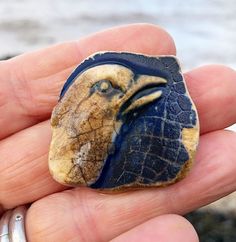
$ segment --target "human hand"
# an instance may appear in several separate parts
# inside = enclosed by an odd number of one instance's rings
[[[236,121],[236,74],[234,70],[218,65],[204,66],[191,71],[185,74],[186,83],[192,98],[196,105],[200,117],[201,136],[195,164],[189,175],[183,180],[166,188],[148,189],[117,194],[102,194],[87,188],[79,188],[69,189],[55,182],[51,177],[48,170],[47,157],[51,135],[49,119],[51,112],[57,101],[59,93],[66,79],[73,69],[86,57],[95,52],[104,50],[125,51],[154,55],[175,55],[175,47],[172,38],[163,30],[157,27],[146,24],[126,26],[112,29],[84,38],[79,41],[69,42],[51,47],[32,53],[22,55],[7,61],[0,62],[0,113],[0,194],[1,214],[5,209],[10,209],[22,204],[33,203],[27,212],[26,223],[28,241],[106,241],[110,240],[121,241],[197,241],[197,237],[191,225],[183,218],[175,214],[183,214],[209,203],[236,190],[236,160],[235,156],[236,140],[236,133],[222,130]]]

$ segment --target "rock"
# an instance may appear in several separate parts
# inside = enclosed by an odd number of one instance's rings
[[[88,186],[93,188],[114,190],[121,189],[160,186],[165,186],[173,183],[185,177],[193,162],[199,138],[199,123],[196,109],[189,95],[177,60],[172,56],[165,56],[157,57],[131,53],[104,52],[94,54],[79,65],[67,80],[61,92],[60,99],[52,114],[51,121],[53,133],[49,156],[49,167],[52,175],[59,183],[75,186]]]

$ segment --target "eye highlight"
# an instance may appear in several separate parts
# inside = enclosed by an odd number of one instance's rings
[[[111,87],[112,89],[112,86],[110,82],[106,80],[102,80],[101,82],[100,80],[99,87],[99,91],[101,91],[103,93],[107,92]]]
[[[103,94],[107,94],[112,92],[114,89],[111,82],[108,80],[107,80],[103,79],[105,80],[101,80],[97,82],[96,82],[92,88],[93,89],[95,90],[93,91],[97,91]]]
[[[112,82],[106,79],[101,79],[103,80],[100,80],[93,85],[90,90],[90,95],[92,95],[94,93],[100,93],[100,95],[107,97],[114,97],[112,96],[123,94],[122,90],[118,87],[114,87]]]

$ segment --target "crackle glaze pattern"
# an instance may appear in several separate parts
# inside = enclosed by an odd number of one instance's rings
[[[98,189],[108,189],[112,190],[153,186],[164,186],[175,182],[184,177],[192,165],[199,137],[199,127],[197,113],[189,95],[177,60],[172,56],[163,56],[157,57],[131,53],[104,52],[93,54],[78,66],[68,79],[61,92],[60,99],[52,114],[51,122],[53,133],[49,156],[49,168],[54,178],[61,183],[74,186],[83,185]]]

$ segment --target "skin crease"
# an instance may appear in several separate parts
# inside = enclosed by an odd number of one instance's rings
[[[156,55],[166,55],[175,54],[175,47],[172,38],[162,29],[152,25],[141,24],[114,28],[85,38],[81,40],[58,45],[32,53],[22,55],[7,61],[0,62],[1,83],[0,96],[0,110],[2,114],[0,118],[0,134],[1,139],[0,146],[0,212],[18,205],[33,202],[27,213],[26,228],[29,241],[106,241],[117,238],[118,241],[131,241],[138,227],[140,242],[150,235],[150,241],[155,241],[158,237],[165,241],[176,241],[177,236],[175,225],[183,226],[183,230],[178,235],[179,241],[189,238],[193,241],[197,241],[196,233],[186,220],[176,215],[163,215],[171,217],[162,217],[163,214],[183,214],[213,201],[236,190],[235,163],[236,135],[232,132],[221,130],[236,122],[236,75],[235,71],[227,67],[216,65],[200,67],[185,74],[187,86],[199,113],[201,132],[201,136],[195,164],[191,172],[185,179],[174,185],[160,189],[148,189],[112,195],[108,194],[101,194],[85,188],[70,189],[65,191],[66,187],[57,184],[51,177],[48,171],[47,158],[51,135],[50,127],[48,119],[53,107],[56,103],[61,88],[66,78],[74,67],[87,56],[97,51],[106,50],[128,51]],[[160,224],[166,220],[166,227]],[[169,238],[170,233],[176,236]],[[147,231],[147,227],[154,228]]]

